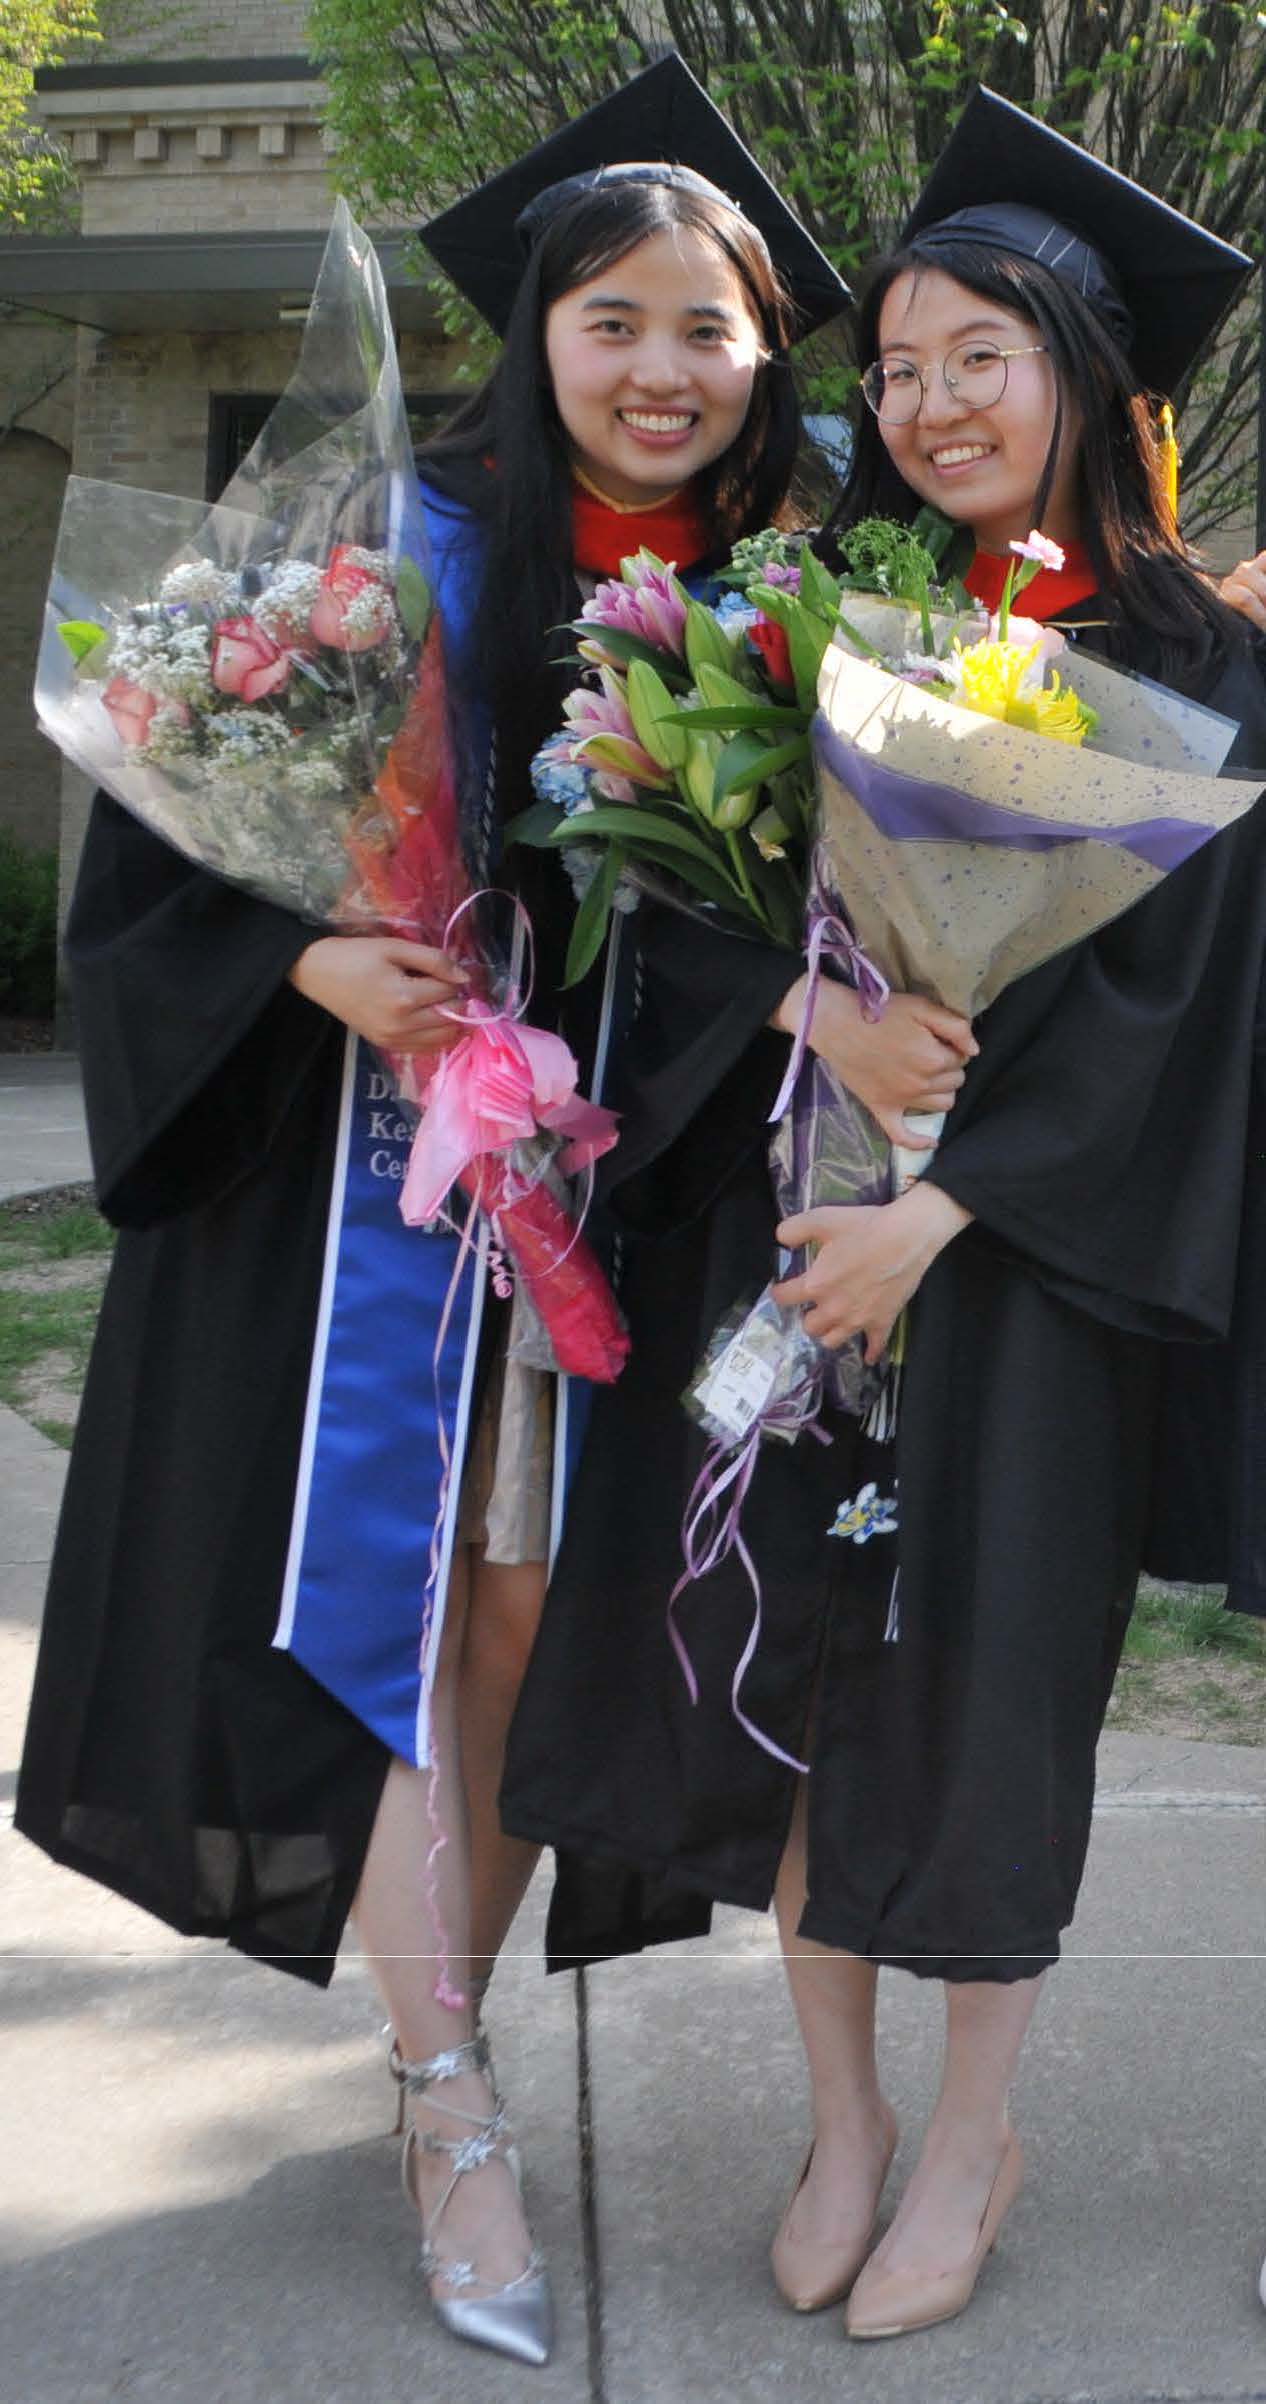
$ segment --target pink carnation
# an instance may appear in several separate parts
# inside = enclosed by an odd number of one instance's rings
[[[1008,547],[1017,557],[1035,564],[1040,568],[1058,572],[1063,569],[1065,562],[1065,551],[1055,542],[1043,536],[1038,529],[1032,529],[1025,541],[1012,541]]]

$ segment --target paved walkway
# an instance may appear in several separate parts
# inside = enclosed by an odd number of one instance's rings
[[[78,1060],[69,1054],[0,1054],[0,1201],[49,1186],[88,1181],[91,1171]]]
[[[327,1996],[164,1928],[46,1860],[11,1831],[12,1796],[38,1616],[66,1456],[9,1411],[0,1415],[0,2404],[460,2404],[535,2397],[549,2404],[1113,2404],[1265,2404],[1266,2322],[1254,2289],[1266,2234],[1266,1752],[1123,1736],[1105,1738],[1091,1867],[1068,1959],[1049,1984],[1015,2098],[1031,2177],[966,2317],[936,2332],[866,2349],[848,2346],[836,2312],[800,2321],[777,2303],[765,2251],[805,2138],[803,2081],[769,1923],[727,1911],[709,1942],[546,1982],[539,1971],[543,1881],[530,1897],[495,1983],[489,2021],[528,2161],[530,2203],[558,2291],[560,2346],[548,2371],[523,2371],[447,2341],[429,2323],[396,2177],[375,2003],[362,1962],[349,1951]],[[32,1188],[85,1176],[72,1062],[0,1061],[0,1159]],[[936,2079],[940,2013],[937,1991],[886,1972],[881,1987],[885,2079],[904,2126],[889,2202],[912,2164]]]
[[[542,1895],[531,1897],[497,1980],[489,2019],[529,2163],[531,2206],[559,2291],[560,2347],[545,2373],[508,2368],[445,2340],[429,2326],[395,2171],[373,1993],[354,1953],[325,1997],[211,1946],[185,1942],[40,1855],[14,1835],[8,1820],[39,1602],[65,1457],[12,1414],[0,1412],[0,1912],[5,2074],[0,2095],[0,2404],[404,2404],[536,2396],[550,2404],[838,2404],[853,2396],[881,2404],[1240,2404],[1266,2397],[1266,2322],[1253,2293],[1257,2255],[1266,2238],[1266,1753],[1228,1747],[1109,1737],[1088,1886],[1069,1959],[1050,1984],[1016,2097],[1031,2177],[968,2315],[938,2332],[864,2350],[845,2343],[836,2313],[799,2321],[778,2306],[764,2252],[804,2138],[802,2080],[768,1923],[726,1912],[710,1942],[546,1983],[538,1972]],[[885,2074],[905,2128],[891,2195],[910,2166],[937,2070],[937,1993],[887,1973],[882,1998]]]

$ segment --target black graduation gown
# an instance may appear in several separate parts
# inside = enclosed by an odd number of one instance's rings
[[[1230,1608],[1266,1618],[1266,979],[1259,991],[1239,1273],[1230,1337],[1222,1344],[1173,1352],[1165,1362],[1153,1488],[1144,1566],[1161,1578],[1226,1585]],[[1260,689],[1266,677],[1266,642],[1258,642],[1255,666]],[[1249,717],[1255,698],[1249,693],[1237,714]]]
[[[1054,1958],[1075,1902],[1088,1838],[1096,1743],[1131,1606],[1143,1542],[1162,1366],[1169,1343],[1223,1336],[1232,1307],[1259,968],[1266,946],[1262,812],[1251,813],[1100,935],[1017,983],[980,1020],[980,1047],[930,1174],[977,1218],[938,1258],[916,1297],[896,1459],[901,1505],[899,1642],[883,1641],[889,1592],[864,1575],[864,1554],[827,1534],[837,1506],[877,1464],[852,1423],[835,1422],[832,1445],[765,1446],[748,1498],[744,1527],[763,1584],[763,1637],[743,1690],[746,1711],[771,1738],[810,1757],[807,1937],[934,1976],[1016,1979]],[[512,1733],[502,1811],[510,1831],[567,1848],[550,1922],[553,1961],[625,1948],[703,1922],[708,1899],[767,1906],[792,1807],[795,1776],[754,1745],[732,1717],[729,1682],[751,1618],[750,1588],[733,1557],[688,1592],[678,1613],[702,1690],[693,1706],[666,1637],[665,1604],[681,1567],[680,1523],[703,1447],[678,1400],[723,1309],[764,1284],[774,1253],[763,1122],[786,1050],[772,1035],[737,1053],[732,1010],[705,990],[681,925],[646,911],[638,917],[644,1009],[624,1052],[624,1135],[610,1172],[626,1234],[624,1286],[634,1352],[620,1385],[597,1398],[537,1646]],[[1238,756],[1266,764],[1266,713],[1255,678],[1230,671],[1204,697],[1246,722]]]
[[[120,1231],[99,1321],[53,1556],[17,1801],[16,1826],[57,1860],[96,1878],[184,1933],[218,1937],[318,1984],[327,1984],[364,1859],[390,1754],[380,1740],[273,1641],[289,1541],[323,1263],[344,1051],[343,1028],[285,982],[314,929],[193,866],[108,799],[97,798],[67,932],[99,1203]],[[527,855],[543,951],[567,922],[560,864]],[[575,998],[568,1031],[582,1057],[595,1033],[594,978]],[[484,1369],[496,1341],[499,1313],[489,1301],[481,1350]],[[533,1016],[554,1008],[543,976]],[[784,957],[779,990],[796,970]]]
[[[186,1933],[213,1934],[325,1984],[363,1861],[388,1759],[386,1748],[272,1641],[286,1556],[323,1255],[343,1051],[343,1030],[284,981],[314,930],[191,865],[103,796],[91,819],[67,935],[100,1206],[120,1229],[85,1391],[52,1566],[16,1815],[21,1832]]]

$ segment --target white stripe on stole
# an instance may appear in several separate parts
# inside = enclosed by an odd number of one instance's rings
[[[551,1575],[561,1540],[567,1488],[567,1450],[571,1379],[563,1374],[556,1378],[556,1393],[548,1570]],[[590,1098],[596,1103],[601,1101],[606,1075],[613,1018],[616,980],[624,928],[623,914],[612,913]]]
[[[315,1332],[291,1530],[278,1625],[272,1641],[275,1649],[288,1649],[292,1640],[301,1565],[304,1551],[314,1462],[340,1246],[356,1077],[358,1038],[349,1027],[346,1035],[335,1158],[327,1225],[322,1281]]]
[[[475,1279],[456,1418],[450,1441],[450,1469],[441,1535],[438,1571],[427,1644],[422,1661],[415,1735],[415,1760],[420,1768],[430,1767],[431,1757],[428,1703],[434,1683],[439,1647],[446,1615],[450,1575],[461,1501],[480,1333],[487,1287],[487,1261],[490,1242],[489,1221],[480,1213],[472,1268],[462,1271]]]

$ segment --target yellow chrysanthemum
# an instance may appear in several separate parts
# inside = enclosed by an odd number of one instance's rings
[[[1072,691],[1062,687],[1058,674],[1053,671],[1049,690],[1041,684],[1040,643],[1025,648],[1012,643],[985,641],[955,652],[955,698],[960,705],[981,714],[1069,744],[1080,745],[1096,719]]]
[[[1096,722],[1095,717],[1071,690],[1063,688],[1057,672],[1052,671],[1051,688],[1041,690],[1027,698],[1020,697],[1008,707],[1007,722],[1068,744],[1080,746]]]

